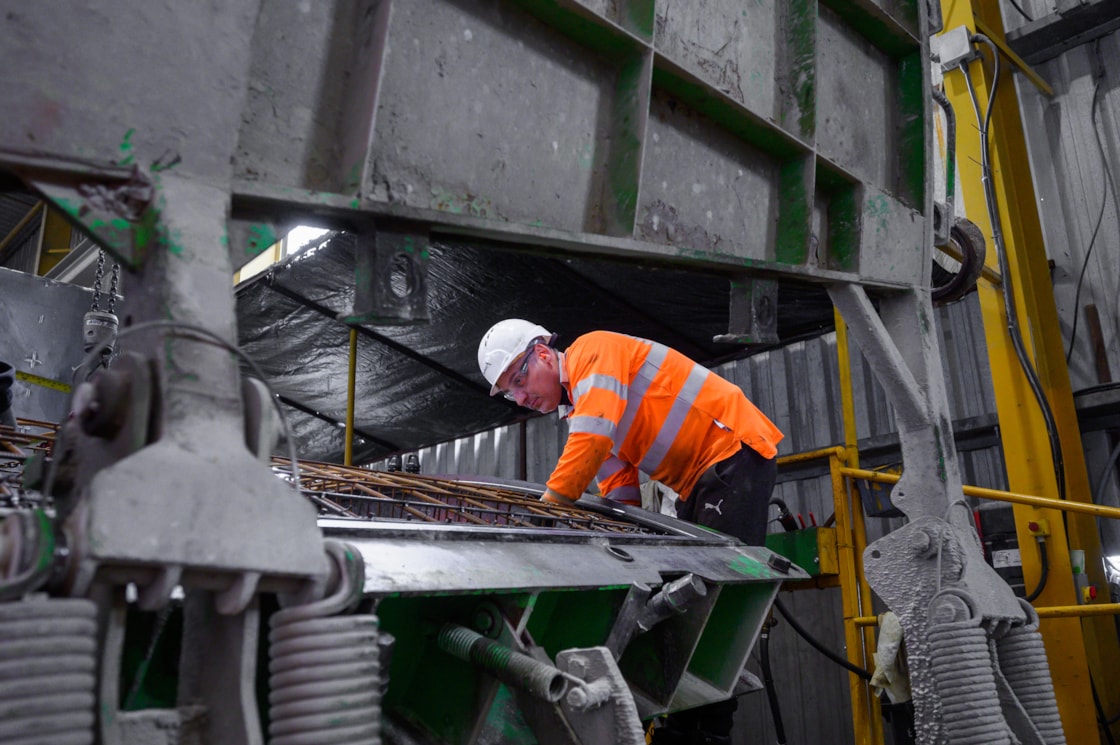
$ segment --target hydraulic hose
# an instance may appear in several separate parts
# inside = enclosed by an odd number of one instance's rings
[[[946,210],[946,218],[950,224],[945,226],[945,234],[948,235],[948,229],[952,227],[954,211],[955,187],[956,176],[955,171],[956,127],[955,113],[949,100],[942,91],[935,89],[931,92],[934,99],[944,112],[946,119],[946,196],[945,200]]]
[[[1044,538],[1039,537],[1038,544],[1040,556],[1040,575],[1037,587],[1026,597],[1027,602],[1033,602],[1041,593],[1044,589],[1048,580],[1049,568],[1048,551],[1047,551]]]
[[[778,700],[771,669],[769,655],[769,645],[770,623],[766,622],[760,634],[759,644],[760,664],[774,727],[777,745],[786,745],[786,737]]]
[[[808,632],[785,607],[779,598],[775,597],[774,605],[797,633],[819,652],[829,659],[865,680],[870,681],[872,676],[869,672],[845,659],[826,647]]]
[[[1007,319],[1007,326],[1015,352],[1044,418],[1050,444],[1053,466],[1060,499],[1066,500],[1066,488],[1063,457],[1054,416],[1037,374],[1029,361],[1019,326],[1010,275],[1009,265],[995,193],[991,178],[989,129],[1000,72],[1000,61],[998,49],[989,38],[981,34],[974,34],[970,41],[984,43],[992,53],[994,65],[993,81],[986,111],[982,117],[973,82],[966,62],[960,65],[980,130],[981,146],[982,185],[1001,274],[1001,288]]]

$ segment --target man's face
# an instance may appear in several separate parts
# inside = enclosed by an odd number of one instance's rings
[[[499,379],[499,387],[508,398],[520,406],[544,413],[555,411],[561,399],[561,388],[556,357],[552,350],[542,344],[538,344],[511,365]]]

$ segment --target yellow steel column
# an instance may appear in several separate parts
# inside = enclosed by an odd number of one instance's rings
[[[854,619],[863,615],[859,609],[856,568],[850,516],[844,496],[845,482],[840,473],[840,465],[836,457],[829,457],[830,473],[835,502],[836,533],[845,640],[848,661],[865,669],[869,667],[870,655],[864,656],[862,630],[854,624]],[[871,717],[872,699],[867,684],[855,673],[848,674],[855,740],[858,745],[868,745],[882,742],[880,725],[880,740],[873,740],[872,726],[878,717]]]
[[[1088,501],[1091,496],[1057,318],[1016,94],[1008,64],[1004,64],[996,95],[989,136],[991,173],[1004,240],[1009,275],[1001,279],[1012,284],[1019,326],[1056,420],[1064,461],[1068,500]],[[978,286],[1010,490],[1056,499],[1059,495],[1044,418],[1012,346],[1000,287],[983,278]],[[1111,618],[1096,617],[1082,621],[1072,618],[1049,618],[1041,625],[1067,741],[1081,743],[1100,742],[1089,675],[1090,669],[1106,713],[1120,709],[1120,682],[1114,672],[1120,668],[1120,652]],[[965,215],[982,229],[989,243],[988,264],[996,264],[993,230],[984,198],[980,133],[962,71],[946,73],[945,91],[957,114],[957,164]],[[1043,607],[1076,604],[1065,524],[1061,512],[1017,505],[1014,509],[1027,589],[1037,586],[1041,567],[1035,540],[1027,527],[1028,522],[1045,517],[1052,533],[1046,540],[1050,569],[1047,585],[1036,601]],[[975,30],[978,20],[988,29],[1003,29],[996,2],[966,1],[944,4],[946,30],[962,26]],[[1070,544],[1085,551],[1093,582],[1103,584],[1103,568],[1089,557],[1100,557],[1099,540],[1093,518],[1071,514],[1068,518]],[[992,86],[990,57],[985,50],[985,62],[973,61],[969,66],[983,115]]]
[[[66,256],[71,250],[72,229],[70,223],[54,208],[49,207],[43,211],[42,225],[40,233],[38,262],[36,270],[38,276],[43,276]]]
[[[843,602],[845,636],[849,661],[872,671],[876,645],[873,627],[856,627],[854,618],[872,613],[870,589],[863,572],[862,555],[867,542],[864,518],[858,498],[853,498],[854,484],[839,475],[838,455],[829,457],[836,515],[838,551],[840,555],[840,579]],[[858,435],[856,427],[849,346],[846,325],[840,313],[834,310],[838,367],[845,442],[844,466],[858,467]],[[884,741],[880,707],[877,697],[870,695],[870,687],[855,675],[850,673],[849,682],[852,699],[854,732],[857,744],[881,745]]]

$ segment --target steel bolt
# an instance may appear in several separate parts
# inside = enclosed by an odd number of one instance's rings
[[[932,543],[931,538],[928,533],[919,530],[911,535],[909,539],[909,543],[912,550],[917,554],[923,554],[929,551]]]
[[[485,609],[478,609],[474,615],[473,624],[476,630],[484,634],[488,633],[494,626],[494,619],[491,613]]]

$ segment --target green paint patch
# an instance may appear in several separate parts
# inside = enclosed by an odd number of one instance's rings
[[[762,563],[743,555],[738,555],[735,560],[728,564],[728,568],[746,576],[758,578],[769,578],[770,572]]]
[[[790,120],[795,118],[797,131],[804,139],[811,139],[815,133],[816,110],[816,34],[817,10],[815,0],[796,0],[789,4],[786,37],[789,59],[789,80],[791,81],[783,107],[783,123],[789,127]]]
[[[268,249],[279,240],[275,230],[271,225],[262,223],[254,224],[249,227],[248,236],[245,248],[246,255],[256,256]]]
[[[351,167],[348,172],[344,185],[344,191],[355,191],[361,187],[361,162],[356,162]]]
[[[594,164],[594,150],[590,142],[585,142],[580,149],[577,160],[580,167],[584,170],[590,170]]]
[[[125,134],[119,149],[122,157],[118,161],[118,165],[124,166],[132,164],[134,160],[133,146],[131,139],[135,133],[135,128],[130,128]]]
[[[829,268],[847,271],[858,271],[860,237],[860,213],[857,207],[857,187],[851,186],[833,194],[828,206],[829,239],[827,264]]]
[[[360,200],[355,198],[355,199],[351,200],[350,204],[351,208],[356,209],[360,208]]]
[[[775,254],[776,261],[799,265],[807,262],[811,225],[812,201],[811,184],[813,163],[811,159],[802,157],[792,160],[782,165],[779,172],[779,203],[778,226]]]
[[[899,199],[908,206],[919,209],[924,202],[926,185],[926,119],[927,95],[923,83],[923,61],[920,54],[916,52],[900,60],[898,81],[901,133],[899,152],[899,161],[901,168]],[[955,175],[951,170],[947,175],[947,182],[952,185]]]

